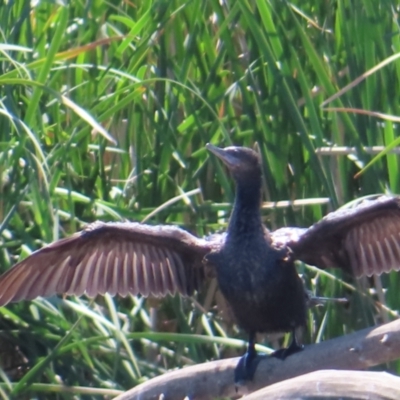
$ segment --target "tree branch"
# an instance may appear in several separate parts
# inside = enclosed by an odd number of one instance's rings
[[[384,372],[378,372],[327,370],[323,370],[310,373],[277,383],[262,389],[242,398],[242,400],[265,400],[294,399],[313,400],[324,399],[337,400],[345,398],[349,400],[370,399],[379,400],[400,399],[400,377],[395,376]]]
[[[304,351],[294,354],[283,361],[272,357],[264,357],[258,365],[254,380],[245,387],[238,388],[240,394],[252,392],[268,385],[321,369],[359,370],[400,358],[400,319],[389,323],[378,327],[370,328],[351,334],[314,345],[307,346]],[[236,395],[235,387],[233,383],[234,370],[238,362],[238,358],[210,362],[173,371],[150,380],[134,388],[119,396],[114,400],[137,400],[141,399],[152,400],[171,400],[184,399],[186,395],[191,400],[205,400],[219,397]]]

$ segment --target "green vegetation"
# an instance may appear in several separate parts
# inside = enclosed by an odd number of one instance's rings
[[[385,192],[400,193],[398,158],[393,154],[380,158],[357,179],[353,176],[373,158],[362,150],[363,146],[395,144],[398,129],[400,61],[393,60],[325,106],[380,112],[393,116],[384,119],[358,113],[324,110],[320,104],[351,82],[400,50],[397,2],[365,0],[310,1],[246,0],[159,0],[91,2],[71,1],[61,7],[60,2],[4,1],[0,7],[0,265],[2,272],[40,246],[79,230],[86,223],[96,220],[141,220],[157,209],[148,222],[177,224],[201,235],[226,227],[233,186],[219,162],[209,157],[203,146],[208,142],[224,146],[232,143],[251,146],[257,141],[265,164],[265,201],[311,199],[309,206],[265,209],[265,222],[272,228],[288,225],[309,226],[333,208],[361,196]],[[118,393],[171,368],[242,353],[243,343],[229,338],[244,338],[226,314],[213,307],[218,302],[205,290],[195,300],[175,298],[161,300],[134,298],[39,299],[0,308],[0,357],[8,374],[1,372],[0,398],[26,398],[70,399],[74,390],[85,400]],[[350,308],[334,305],[310,311],[310,323],[304,341],[310,343],[337,336],[386,319],[387,315],[373,306],[374,296],[365,296],[369,282],[356,291],[334,276],[303,265],[298,267],[310,289],[321,295],[351,297]],[[378,280],[387,291],[385,303],[390,313],[400,307],[399,276],[395,273]],[[357,156],[318,156],[314,149],[332,145],[357,147]],[[17,345],[29,364],[27,374],[22,359],[18,361]],[[13,369],[5,364],[6,354],[14,361]],[[175,203],[156,209],[178,195]],[[199,187],[202,194],[184,195]],[[330,198],[329,205],[313,199]]]

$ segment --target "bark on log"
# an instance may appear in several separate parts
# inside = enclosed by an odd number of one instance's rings
[[[352,400],[368,400],[372,399],[377,400],[396,400],[400,399],[400,377],[383,372],[353,371],[323,370],[307,374],[278,383],[272,385],[266,388],[262,389],[242,398],[242,400],[282,400],[291,399],[314,400],[337,400],[341,399]]]
[[[314,345],[307,346],[304,351],[295,354],[282,361],[276,358],[266,357],[262,359],[258,365],[254,380],[245,387],[239,387],[239,393],[244,394],[258,390],[268,385],[311,372],[324,369],[359,370],[400,358],[400,319],[378,327],[370,328],[351,334]],[[187,398],[191,400],[207,400],[218,397],[233,397],[237,395],[233,381],[234,369],[239,359],[235,358],[206,363],[173,371],[150,380],[118,396],[115,400],[178,400]]]

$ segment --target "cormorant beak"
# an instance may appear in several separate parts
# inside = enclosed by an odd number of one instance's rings
[[[217,147],[207,142],[206,147],[208,151],[209,151],[221,160],[228,168],[232,170],[239,166],[240,164],[240,160],[231,153],[227,152],[225,149]]]

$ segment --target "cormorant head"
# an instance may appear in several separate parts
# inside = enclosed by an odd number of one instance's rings
[[[255,179],[259,180],[261,175],[261,164],[259,154],[253,150],[249,148],[236,146],[232,146],[224,148],[220,148],[208,143],[205,148],[219,158],[228,168],[237,182],[246,182],[248,179],[252,181]]]

